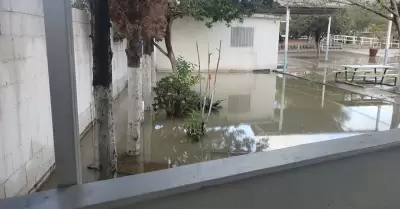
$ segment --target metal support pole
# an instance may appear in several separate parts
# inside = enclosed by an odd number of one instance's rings
[[[376,118],[376,122],[375,131],[378,131],[379,130],[379,126],[381,111],[381,106],[378,106],[378,109]]]
[[[389,49],[391,40],[391,36],[392,22],[390,19],[388,22],[387,34],[386,39],[385,49],[384,62],[385,65],[389,64],[388,63],[389,53]],[[391,17],[393,17],[393,14],[391,14]]]
[[[279,128],[279,133],[281,133],[283,126],[283,118],[285,98],[286,79],[286,75],[283,75],[282,82],[282,92],[281,96],[280,111]]]
[[[324,73],[323,83],[322,90],[321,105],[322,109],[324,107],[325,99],[326,86],[325,83],[326,85],[327,70],[327,66],[325,66]]]
[[[55,159],[57,171],[56,175],[58,187],[63,187],[82,183],[82,172],[80,152],[80,145],[78,129],[77,99],[76,94],[74,54],[72,27],[71,0],[43,0],[43,5],[48,64],[49,78],[54,141]]]
[[[328,61],[329,48],[330,38],[331,25],[331,21],[332,17],[330,15],[329,20],[327,34],[326,50],[325,57],[325,61]]]
[[[327,64],[329,52],[330,39],[331,23],[331,15],[329,18],[327,34],[326,43],[325,63],[324,76],[323,81],[322,98],[321,103],[321,107],[324,107],[325,93],[326,85],[325,87],[326,82],[327,70],[328,64]],[[347,42],[347,39],[346,40]]]
[[[290,15],[290,11],[289,7],[286,7],[287,10],[286,15],[286,24],[285,41],[284,58],[284,63],[283,72],[286,73],[287,71],[288,52],[288,47],[289,33],[289,29]]]

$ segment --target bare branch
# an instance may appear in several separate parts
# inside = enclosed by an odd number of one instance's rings
[[[358,1],[352,0],[347,0],[343,1],[339,0],[333,0],[332,2],[342,3],[347,2],[348,2],[348,4],[354,5],[362,8],[363,9],[367,10],[376,14],[377,15],[378,15],[386,19],[390,20],[394,19],[389,16],[389,15],[375,9],[363,4],[356,2]]]
[[[380,0],[376,0],[379,5],[381,6],[389,12],[393,14],[394,14],[396,13],[397,12],[392,9],[387,5],[386,5],[384,1]],[[390,1],[392,6],[393,6],[393,2],[391,1]]]
[[[206,119],[206,123],[207,123],[211,114],[212,107],[213,105],[215,92],[216,86],[217,75],[218,73],[219,67],[221,56],[221,50],[222,44],[222,40],[220,40],[219,49],[217,49],[218,53],[218,59],[216,68],[214,78],[213,90],[211,96],[210,104],[207,118]],[[211,88],[210,91],[211,93]]]
[[[168,53],[159,45],[158,45],[154,40],[153,43],[159,51],[167,57],[168,57]]]
[[[392,13],[395,18],[396,15],[397,13],[397,17],[399,15],[398,6],[397,2],[394,0],[390,0],[391,4],[395,11],[395,13]]]
[[[200,91],[200,96],[202,93],[201,78],[201,67],[200,56],[199,52],[198,41],[196,41],[196,46],[198,58],[198,75],[200,79],[199,81]],[[201,104],[201,100],[200,102],[200,106],[202,106]]]

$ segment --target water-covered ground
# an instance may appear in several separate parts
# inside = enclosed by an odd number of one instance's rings
[[[400,97],[397,95],[389,92],[393,92],[393,87],[384,85],[374,85],[368,84],[365,88],[361,88],[345,84],[342,84],[335,82],[335,71],[344,69],[341,65],[357,64],[366,65],[370,65],[383,64],[384,58],[378,56],[374,58],[371,58],[367,55],[360,53],[355,53],[343,51],[340,52],[334,51],[329,53],[328,60],[325,62],[325,53],[321,53],[321,57],[317,58],[317,52],[293,52],[288,54],[288,60],[287,73],[292,75],[319,82],[337,86],[338,87],[352,91],[368,95],[372,95],[379,98],[389,98]],[[398,57],[393,56],[388,59],[388,64],[397,67],[398,65]],[[279,59],[280,67],[282,67],[284,58],[283,53],[279,53]],[[386,77],[384,83],[393,84],[395,79]],[[396,69],[390,70],[389,74],[397,73]],[[362,84],[362,78],[359,77],[355,79]],[[358,49],[366,53],[369,49]],[[338,78],[343,79],[343,75]],[[371,76],[369,79],[373,79]]]
[[[128,175],[164,169],[199,162],[278,149],[326,140],[340,140],[345,137],[370,132],[387,130],[400,127],[400,110],[399,106],[383,100],[361,95],[333,87],[323,86],[306,80],[274,74],[236,74],[220,73],[218,77],[216,91],[217,99],[223,100],[221,112],[213,115],[208,123],[206,135],[197,143],[185,135],[183,127],[183,118],[168,118],[162,113],[155,115],[147,112],[144,124],[143,124],[140,155],[136,157],[125,157],[123,153],[126,139],[127,117],[127,92],[125,91],[118,97],[115,105],[116,117],[116,133],[120,164],[119,175]],[[83,161],[85,166],[91,163],[92,157],[92,131],[88,131],[83,140]],[[93,181],[96,177],[95,172],[84,169],[85,181]]]

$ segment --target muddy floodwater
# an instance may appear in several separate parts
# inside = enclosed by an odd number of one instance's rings
[[[120,174],[132,174],[159,170],[199,162],[277,149],[328,140],[338,140],[342,138],[369,132],[388,130],[399,127],[399,105],[332,87],[319,85],[305,80],[273,74],[218,74],[216,98],[223,101],[220,113],[213,115],[208,124],[206,135],[197,143],[185,135],[183,127],[183,119],[175,118],[167,118],[162,113],[155,115],[147,114],[143,127],[142,145],[140,155],[134,158],[123,157],[123,153],[120,153],[121,164],[120,169]],[[120,111],[125,113],[118,114],[117,125],[118,150],[124,150],[126,135],[126,101],[121,97]],[[199,91],[199,85],[195,88]]]
[[[126,89],[117,98],[113,108],[116,119],[116,135],[119,164],[119,176],[155,171],[200,162],[259,152],[264,152],[277,149],[328,140],[346,140],[345,137],[357,135],[365,133],[399,128],[400,120],[400,106],[383,100],[370,97],[333,87],[320,85],[303,79],[299,79],[289,76],[285,78],[279,74],[234,74],[222,73],[217,76],[216,99],[223,100],[221,111],[211,117],[207,127],[207,134],[197,143],[185,135],[183,127],[183,118],[168,118],[163,114],[146,113],[142,131],[140,154],[135,157],[128,157],[124,155],[126,139],[127,119],[127,93]],[[86,168],[93,160],[93,130],[89,130],[82,140],[82,154],[84,182],[97,181],[97,173]],[[55,188],[54,174],[41,189]],[[158,74],[159,79],[166,74]],[[199,84],[196,89],[200,89]]]

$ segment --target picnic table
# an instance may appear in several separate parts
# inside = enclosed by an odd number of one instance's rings
[[[390,69],[394,69],[396,67],[389,65],[341,65],[341,67],[344,67],[344,70],[340,70],[334,71],[335,73],[335,81],[338,82],[343,82],[338,79],[338,75],[344,72],[345,78],[344,84],[345,83],[354,85],[358,85],[354,82],[355,77],[363,77],[363,84],[369,83],[376,84],[395,86],[397,82],[397,74],[387,74]],[[386,77],[394,77],[394,84],[387,84],[383,83],[385,78]],[[365,79],[368,77],[372,77],[370,76],[374,77],[374,82],[368,81]],[[351,79],[349,82],[349,73],[351,73]],[[378,83],[378,77],[381,77],[380,81]]]

